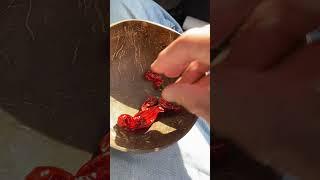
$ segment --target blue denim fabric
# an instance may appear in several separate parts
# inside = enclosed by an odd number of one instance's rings
[[[123,153],[115,150],[111,150],[111,164],[110,168],[112,180],[192,180],[210,180],[210,130],[207,124],[203,120],[199,119],[195,125],[186,136],[182,138],[179,142],[165,149],[158,152],[145,154],[135,154]],[[110,0],[110,22],[115,23],[122,20],[133,19],[148,20],[171,28],[181,33],[182,29],[178,23],[163,9],[157,4],[151,0]]]
[[[176,31],[181,33],[182,29],[180,25],[161,7],[153,1],[151,0],[111,0],[110,3],[110,24],[115,23],[123,20],[134,19],[146,20],[166,26],[175,30]]]

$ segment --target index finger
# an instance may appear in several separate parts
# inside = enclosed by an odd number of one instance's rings
[[[189,63],[196,60],[203,64],[205,64],[209,66],[210,62],[210,26],[204,26],[206,27],[192,29],[188,31],[183,34],[173,42],[165,49],[160,53],[155,61],[151,66],[151,69],[155,72],[162,74],[164,74],[169,77],[178,77],[184,70]]]

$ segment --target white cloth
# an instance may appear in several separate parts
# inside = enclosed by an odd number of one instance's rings
[[[198,120],[194,127],[190,130],[188,134],[175,144],[158,152],[143,154],[133,154],[120,152],[116,150],[111,150],[111,169],[110,167],[111,180],[192,180],[210,180],[210,141],[208,132],[208,128],[202,120]]]

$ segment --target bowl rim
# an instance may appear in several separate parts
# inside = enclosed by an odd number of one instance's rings
[[[148,20],[132,19],[125,19],[127,20],[123,20],[113,23],[110,24],[110,28],[118,25],[121,24],[134,21],[138,22],[142,22],[154,25],[160,27],[161,27],[168,30],[178,34],[179,35],[180,35],[182,34],[178,32],[173,29],[158,23],[153,22]]]

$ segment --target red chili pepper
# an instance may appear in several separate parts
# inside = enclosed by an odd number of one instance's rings
[[[152,70],[148,70],[144,75],[146,79],[150,81],[161,80],[162,79],[161,75],[151,71]]]
[[[82,179],[99,180],[109,180],[110,178],[109,166],[110,167],[109,160],[110,162],[109,146],[110,142],[109,137],[109,133],[107,133],[103,138],[100,144],[99,143],[99,147],[101,154],[96,157],[83,165],[78,171],[74,177],[71,173],[70,173],[62,169],[54,167],[47,166],[39,167],[34,168],[25,178],[25,180],[78,180]]]
[[[150,71],[147,71],[144,75],[145,79],[153,82],[154,87],[157,89],[163,88],[162,87],[162,83],[163,85],[164,80],[163,80],[161,75],[156,73],[149,70]]]
[[[141,107],[141,111],[143,111],[149,108],[150,107],[154,106],[158,104],[158,100],[157,98],[153,96],[149,96],[147,100],[143,103]]]
[[[135,122],[133,121],[133,117],[127,114],[123,114],[119,116],[118,119],[117,123],[119,127],[128,128],[132,127],[133,129],[135,126]]]
[[[136,117],[133,117],[127,114],[123,114],[118,117],[118,123],[117,123],[119,127],[129,130],[134,131],[132,130],[140,129],[145,127],[145,122],[142,120]]]
[[[70,173],[62,169],[54,167],[46,166],[42,166],[44,167],[37,167],[32,170],[25,178],[25,180],[75,180],[75,177]]]
[[[143,111],[139,111],[134,117],[129,116],[131,115],[124,114],[119,116],[118,119],[118,124],[119,126],[128,130],[133,130],[142,129],[150,127],[157,117],[160,112],[164,112],[164,109],[160,106],[153,106]]]
[[[110,157],[109,153],[104,153],[102,154],[101,154],[95,158],[86,163],[80,168],[76,174],[76,178],[88,179],[97,180],[109,180],[110,178],[109,170],[110,164],[109,165]]]
[[[143,123],[139,123],[141,128],[150,127],[152,123],[156,120],[157,117],[160,112],[164,112],[164,111],[163,107],[156,105],[158,106],[155,106],[151,107],[146,110],[138,112],[134,117],[135,118],[141,121],[143,121]]]
[[[162,90],[163,89],[163,85],[162,87],[164,80],[160,79],[161,80],[157,80],[153,81],[153,86],[154,84],[155,89],[159,89]]]
[[[153,96],[149,96],[146,101],[142,104],[141,109],[137,114],[133,117],[127,114],[123,114],[118,117],[118,123],[117,121],[118,126],[124,128],[128,130],[135,130],[150,127],[152,124],[156,119],[159,113],[167,111],[179,112],[181,111],[181,107],[172,103],[169,102],[161,98],[159,100],[155,97]],[[157,89],[162,88],[164,80],[162,79],[161,75],[153,72],[149,70],[149,71],[145,72],[144,76],[146,80],[152,81],[154,85]]]
[[[159,105],[165,109],[166,110],[170,110],[175,112],[179,112],[181,111],[181,107],[173,103],[169,102],[162,98],[159,98]]]
[[[107,153],[105,152],[109,151],[110,147],[110,135],[108,132],[102,139],[99,145],[99,146],[100,153]]]

